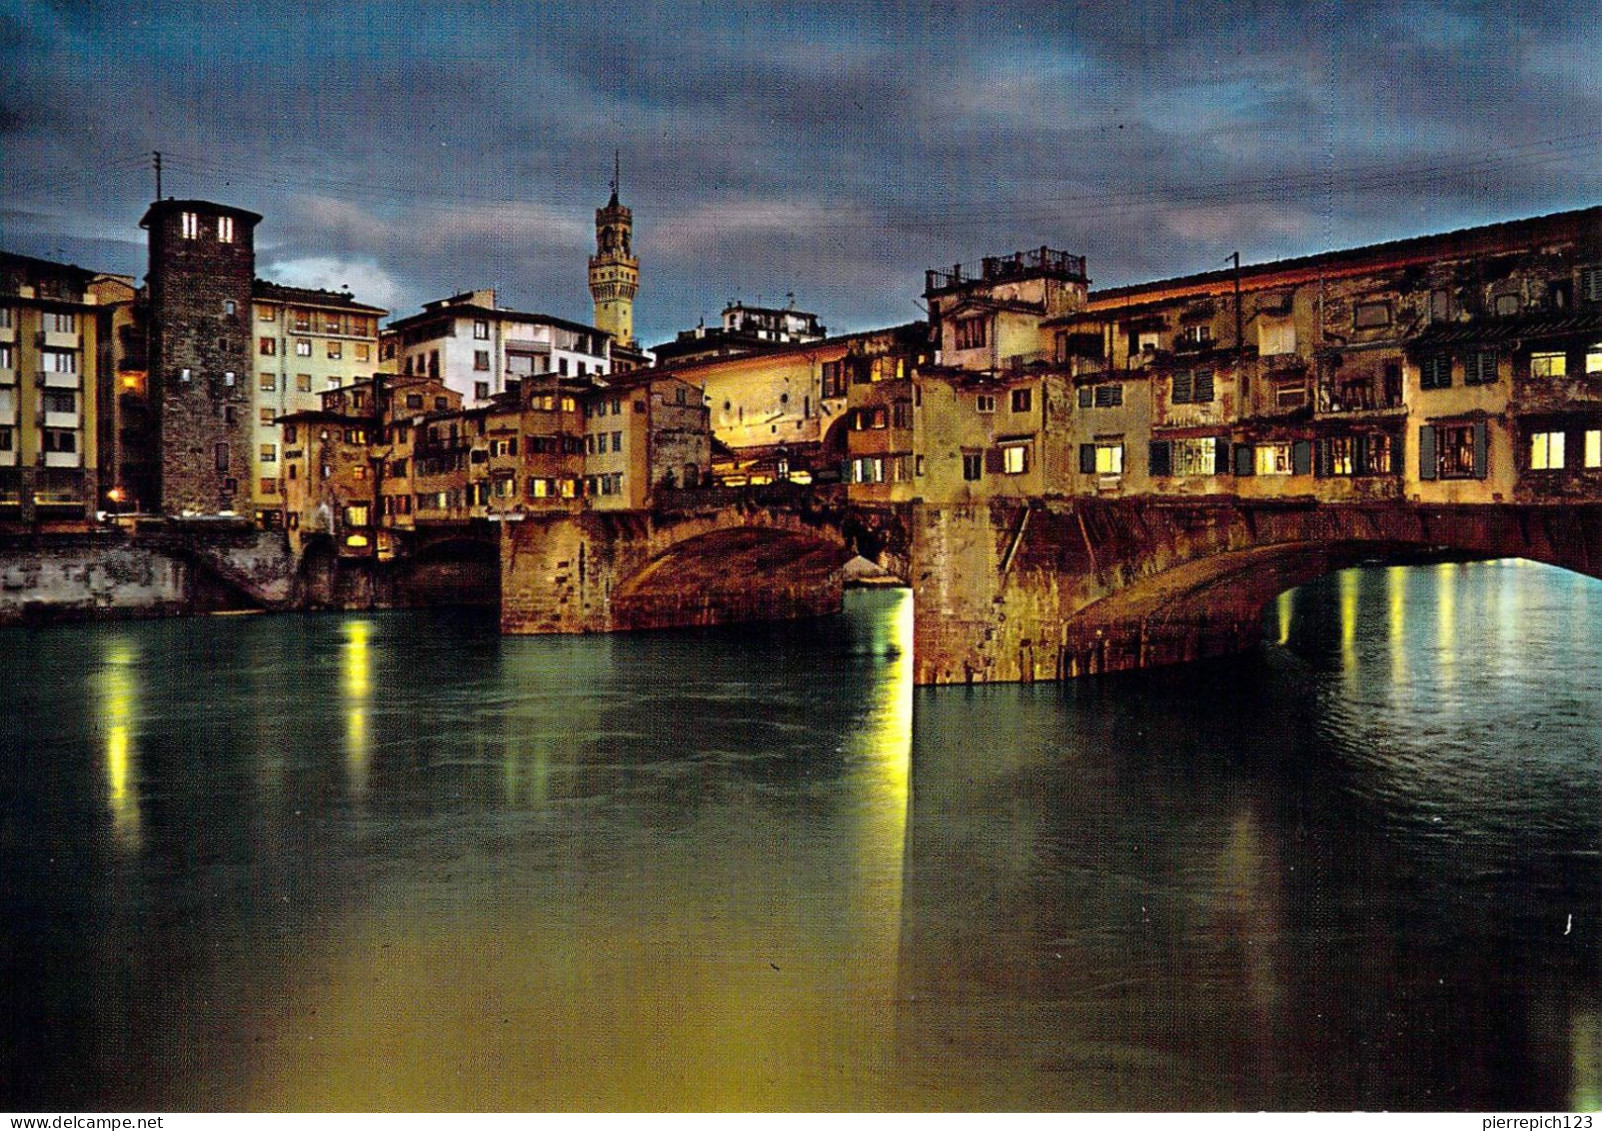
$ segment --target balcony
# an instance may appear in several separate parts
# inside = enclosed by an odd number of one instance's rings
[[[1386,412],[1405,408],[1399,380],[1380,383],[1365,381],[1332,386],[1326,383],[1320,385],[1318,412],[1330,414],[1344,414]]]
[[[71,412],[47,411],[43,415],[43,426],[48,428],[71,429],[78,429],[82,427],[81,414],[75,411]]]
[[[77,390],[81,389],[81,375],[77,373],[67,373],[40,371],[36,375],[36,384],[41,387],[48,388]]]
[[[81,348],[81,336],[77,331],[39,330],[36,335],[36,345],[41,348],[62,349],[70,349],[75,350]]]
[[[17,339],[17,333],[16,328],[12,325],[0,325],[0,344],[14,344]]]
[[[14,467],[18,465],[18,452],[14,450],[0,451],[0,466],[7,467]]]
[[[43,456],[44,466],[48,468],[81,468],[83,464],[82,454],[78,452],[45,452]]]

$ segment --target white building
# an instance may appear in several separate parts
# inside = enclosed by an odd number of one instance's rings
[[[464,407],[479,407],[527,375],[549,373],[572,377],[603,376],[611,372],[611,338],[602,329],[548,315],[499,308],[494,290],[484,288],[425,304],[421,313],[391,323],[381,334],[381,356],[397,375],[421,375],[436,379],[462,395]]]

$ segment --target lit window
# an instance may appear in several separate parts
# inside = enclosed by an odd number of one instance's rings
[[[220,242],[232,242],[234,237],[234,221],[232,217],[223,216],[218,218],[218,238]]]
[[[354,356],[357,361],[365,362],[370,360],[370,345],[367,343],[357,343],[354,347]]]
[[[1124,447],[1121,443],[1100,443],[1096,444],[1095,461],[1095,470],[1098,475],[1121,475],[1123,470],[1123,459]]]
[[[184,211],[181,215],[181,227],[183,239],[193,239],[198,237],[199,227],[199,219],[198,214]]]
[[[259,341],[259,353],[263,356],[276,356],[276,339],[269,337],[262,337]]]
[[[1590,469],[1602,467],[1602,430],[1591,429],[1584,433],[1584,467]]]
[[[1179,477],[1196,476],[1209,476],[1217,473],[1216,450],[1216,439],[1212,437],[1175,440],[1172,446],[1172,474]]]
[[[354,504],[345,507],[345,521],[348,526],[366,527],[369,522],[369,507],[364,504]]]
[[[277,445],[269,443],[260,445],[260,460],[265,463],[277,461]]]
[[[1292,464],[1291,443],[1264,443],[1255,449],[1255,470],[1258,475],[1292,475]]]
[[[1531,438],[1530,470],[1561,470],[1565,464],[1565,434],[1560,431],[1534,433]]]
[[[276,321],[276,308],[272,306],[264,305],[258,308],[258,321],[266,323],[270,323]]]
[[[1540,352],[1531,354],[1530,365],[1531,377],[1563,377],[1566,373],[1566,354],[1559,352]]]
[[[488,340],[489,336],[489,328],[487,320],[475,320],[473,334],[475,340]]]
[[[297,391],[309,393],[313,391],[312,375],[303,373],[296,375]]]
[[[274,422],[274,411],[269,407],[264,407],[259,410],[259,424],[266,426],[271,426]]]
[[[223,305],[224,309],[224,314],[230,316],[235,315],[237,310],[236,301],[231,300],[225,300]]]
[[[1585,357],[1585,374],[1590,375],[1602,373],[1602,342],[1588,348]]]
[[[330,359],[342,359],[342,343],[338,341],[327,341],[327,357]]]
[[[262,372],[259,377],[259,386],[262,391],[271,392],[276,390],[277,386],[275,374],[268,372]]]
[[[1023,444],[1005,445],[1002,448],[1002,469],[1005,474],[1013,475],[1025,473],[1028,469],[1028,446]]]
[[[224,376],[224,385],[227,387],[232,387],[236,385],[236,375],[234,371],[225,371]]]
[[[308,339],[296,339],[295,347],[297,356],[308,357],[312,355],[312,342]]]

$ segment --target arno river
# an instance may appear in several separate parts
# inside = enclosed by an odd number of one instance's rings
[[[1257,653],[1192,669],[1057,685],[913,690],[909,678],[911,600],[903,591],[852,594],[845,617],[799,625],[588,638],[500,638],[486,615],[421,612],[184,620],[0,631],[10,702],[0,722],[0,1107],[15,1110],[309,1108],[1595,1109],[1601,1102],[1602,583],[1522,562],[1348,571],[1279,599]]]

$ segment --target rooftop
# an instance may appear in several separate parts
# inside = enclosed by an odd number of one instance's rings
[[[268,301],[326,307],[383,315],[389,313],[386,309],[357,302],[350,292],[288,286],[257,278],[253,284],[253,296]]]

